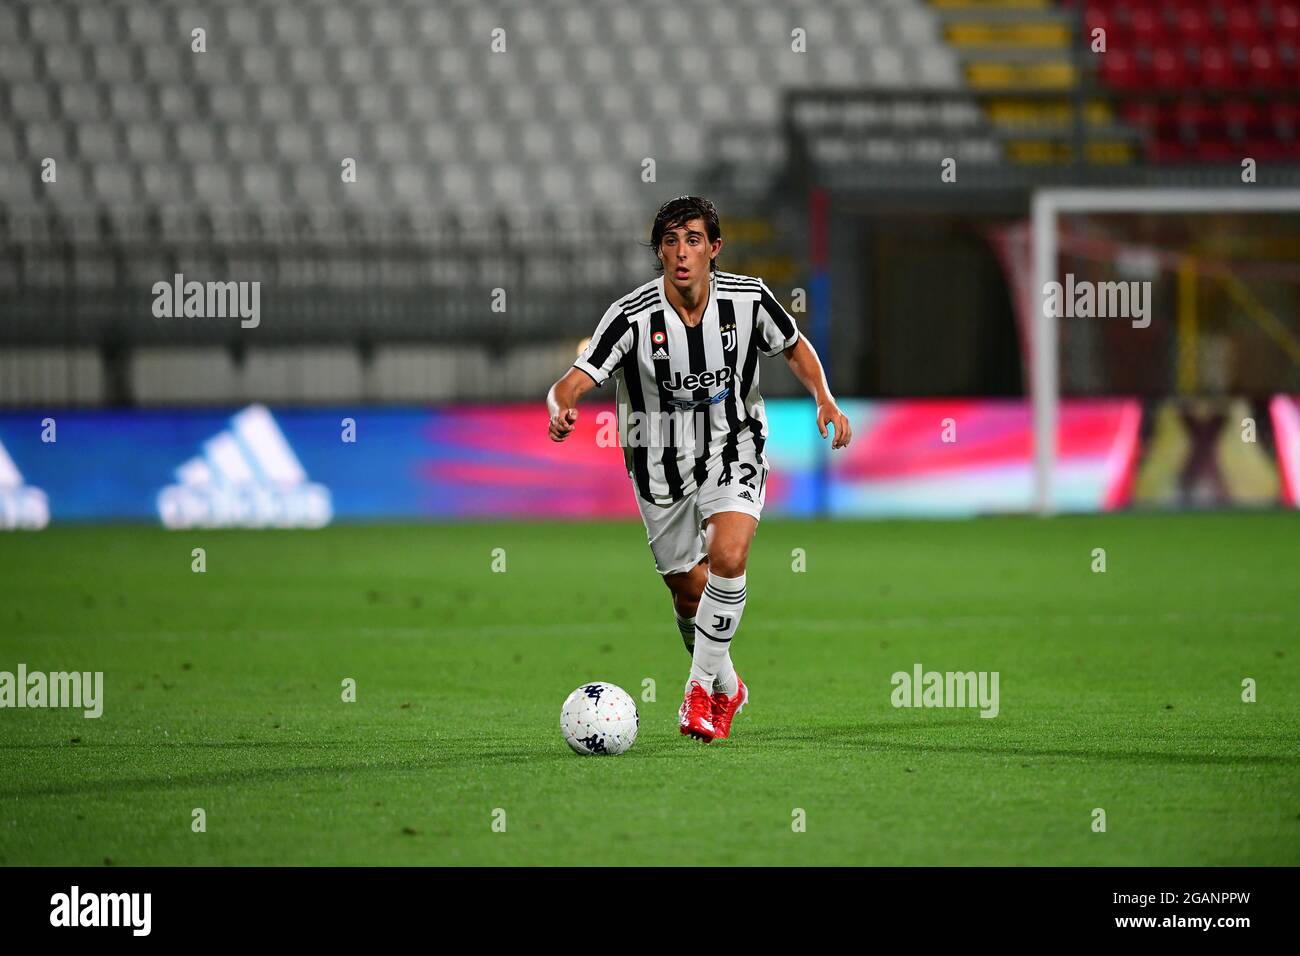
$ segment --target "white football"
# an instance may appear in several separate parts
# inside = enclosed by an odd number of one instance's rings
[[[619,755],[629,750],[635,741],[639,726],[639,717],[633,698],[621,688],[609,682],[592,682],[579,687],[568,696],[562,706],[560,724],[563,735],[570,748],[580,755]]]

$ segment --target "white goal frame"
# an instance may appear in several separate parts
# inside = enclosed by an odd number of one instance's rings
[[[1058,214],[1064,212],[1184,212],[1191,213],[1281,211],[1300,211],[1300,190],[1258,188],[1250,184],[1237,188],[1054,188],[1035,190],[1032,196],[1031,233],[1034,313],[1031,324],[1031,393],[1035,450],[1034,509],[1039,515],[1055,514],[1054,483],[1057,454],[1059,397],[1059,318],[1043,307],[1043,291],[1048,282],[1061,281],[1056,270],[1058,251]]]

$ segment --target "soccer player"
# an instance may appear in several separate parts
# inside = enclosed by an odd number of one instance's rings
[[[550,439],[562,443],[574,429],[581,395],[615,377],[622,446],[657,569],[672,594],[679,631],[693,660],[679,715],[680,732],[705,742],[729,737],[732,720],[749,699],[748,689],[737,673],[729,653],[746,605],[746,563],[765,499],[767,421],[758,387],[758,355],[782,355],[816,402],[816,422],[823,439],[833,427],[832,449],[849,445],[851,426],[832,398],[818,355],[761,279],[716,270],[722,243],[719,218],[711,201],[700,197],[677,197],[658,209],[649,242],[658,260],[658,277],[611,304],[573,366],[547,393]]]

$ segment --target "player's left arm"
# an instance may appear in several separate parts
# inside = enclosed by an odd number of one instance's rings
[[[827,437],[827,424],[833,426],[834,436],[831,448],[847,447],[851,439],[852,432],[849,420],[838,407],[830,391],[821,362],[814,348],[803,334],[799,333],[796,342],[782,352],[796,378],[805,386],[816,402],[818,427],[822,437]]]

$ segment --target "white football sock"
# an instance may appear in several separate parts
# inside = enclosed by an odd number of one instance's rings
[[[735,671],[728,653],[725,657],[716,679],[713,684],[713,693],[719,693],[734,694],[738,688],[738,684],[735,678]],[[677,625],[682,636],[687,653],[693,655],[695,639],[695,617],[683,618],[673,605]]]
[[[730,642],[739,626],[746,599],[745,573],[731,579],[710,572],[698,606],[695,626],[696,637],[689,680],[695,680],[705,687],[713,687],[715,680],[722,679],[732,684],[731,689],[721,688],[726,693],[735,693],[735,670],[730,664],[729,652]]]
[[[736,672],[728,651],[722,661],[714,682],[714,693],[723,693],[730,697],[738,691],[739,685]]]

